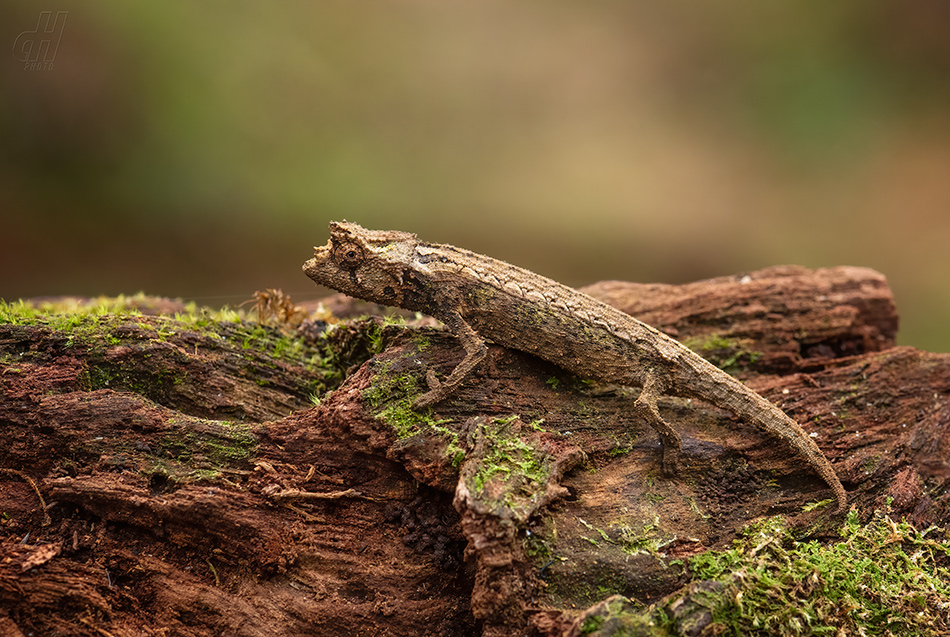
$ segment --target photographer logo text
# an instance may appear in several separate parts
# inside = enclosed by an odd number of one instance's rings
[[[19,34],[14,43],[13,50],[15,59],[24,64],[24,70],[30,71],[45,70],[52,70],[54,62],[65,27],[68,11],[59,11],[54,14],[52,11],[42,11],[39,16],[35,29],[25,31]]]

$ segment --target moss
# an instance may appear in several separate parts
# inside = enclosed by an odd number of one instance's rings
[[[427,336],[418,333],[413,336],[413,341],[417,348],[417,350],[421,352],[430,347],[431,343],[431,339]]]
[[[455,468],[460,467],[464,461],[467,455],[465,450],[460,444],[458,434],[454,431],[443,425],[452,421],[443,419],[442,421],[433,421],[429,423],[429,427],[437,434],[443,437],[447,442],[445,454],[451,465]]]
[[[250,425],[183,416],[167,420],[165,432],[156,438],[140,439],[123,435],[104,435],[77,442],[70,450],[70,457],[64,460],[61,469],[73,475],[83,467],[97,464],[116,470],[136,471],[148,477],[152,491],[167,491],[182,483],[218,479],[224,474],[237,475],[247,474],[259,443]]]
[[[513,475],[522,477],[525,482],[543,485],[549,473],[547,457],[537,446],[524,441],[518,437],[493,434],[488,439],[487,452],[481,459],[481,466],[474,476],[472,484],[477,491],[483,491],[486,485],[497,476],[507,479]]]
[[[108,315],[141,316],[141,311],[137,308],[147,297],[141,293],[131,297],[120,295],[116,297],[101,297],[91,300],[67,298],[53,302],[43,302],[36,304],[21,300],[13,302],[0,301],[0,323],[31,325],[42,324],[58,330],[69,330],[82,322],[84,318],[94,318]]]
[[[599,540],[598,538],[582,535],[578,536],[595,547],[599,546],[601,540],[608,542],[610,542],[610,538],[604,530],[595,527],[583,519],[579,518],[577,519],[583,526],[599,535]]]
[[[607,618],[603,616],[596,615],[585,618],[581,626],[581,635],[589,635],[602,627]]]
[[[545,422],[545,418],[537,418],[526,425],[534,431],[543,432],[548,431],[542,426]]]
[[[690,349],[698,353],[724,371],[740,371],[754,365],[762,356],[761,352],[753,350],[748,346],[753,342],[749,339],[729,338],[717,333],[683,340],[683,344]]]
[[[33,305],[22,300],[10,302],[0,300],[0,324],[30,324],[35,321],[36,309]]]
[[[598,546],[602,543],[618,546],[622,551],[631,555],[637,555],[646,553],[660,558],[660,550],[671,543],[676,536],[664,536],[660,531],[659,517],[655,516],[653,522],[642,525],[636,529],[630,526],[624,521],[619,521],[609,524],[607,530],[596,527],[581,518],[577,519],[583,526],[594,533],[585,536],[581,534],[580,538],[588,542],[594,546]]]
[[[227,325],[213,324],[213,328],[224,327],[221,336],[231,343],[244,350],[263,354],[280,362],[314,371],[325,366],[325,360],[319,350],[315,351],[314,346],[293,330],[250,323],[232,323]]]
[[[580,635],[594,637],[605,637],[609,636],[622,637],[658,637],[669,633],[659,628],[649,616],[642,613],[642,607],[628,599],[618,595],[606,599],[587,611],[580,619]]]
[[[390,373],[392,361],[387,361],[376,366],[371,385],[362,392],[361,396],[364,402],[373,410],[376,417],[386,421],[394,430],[399,439],[404,439],[420,434],[429,423],[425,415],[412,409],[412,403],[421,393],[418,388],[418,380],[409,373],[396,374]]]
[[[88,367],[82,374],[83,387],[91,390],[107,388],[131,391],[165,404],[171,390],[188,382],[185,372],[172,369],[189,366],[192,358],[212,350],[225,350],[223,356],[237,355],[244,359],[244,374],[263,387],[273,383],[272,371],[286,365],[306,371],[294,376],[300,398],[320,397],[341,383],[347,368],[371,357],[361,346],[347,351],[348,340],[365,342],[369,323],[338,330],[348,338],[326,339],[324,333],[314,340],[293,329],[272,327],[244,321],[243,314],[227,308],[216,310],[201,308],[191,303],[173,317],[163,315],[145,316],[137,309],[153,303],[153,299],[140,294],[130,297],[99,298],[92,301],[66,300],[54,303],[0,302],[0,323],[42,329],[66,348],[83,348]],[[162,355],[174,363],[164,370],[149,362],[150,353],[116,357],[110,355],[117,345],[148,349],[149,344],[173,342],[179,347],[163,351]],[[376,340],[376,347],[390,342],[393,334],[384,330],[384,338]]]
[[[320,357],[319,368],[324,377],[326,387],[331,388],[340,385],[349,368],[360,365],[386,349],[401,335],[408,329],[397,322],[375,317],[368,317],[330,325],[326,329],[312,345]]]
[[[524,555],[539,565],[548,563],[552,560],[553,552],[550,543],[550,531],[546,528],[532,530],[524,529],[522,537],[522,544]],[[546,523],[551,524],[550,518]]]
[[[204,331],[225,322],[239,322],[243,319],[241,314],[226,307],[219,310],[198,307],[192,302],[185,305],[185,312],[176,313],[173,317],[154,315],[146,318],[140,308],[153,306],[155,299],[139,293],[131,296],[121,295],[114,297],[101,296],[95,299],[65,298],[54,301],[34,303],[21,300],[13,302],[0,301],[0,323],[44,326],[57,331],[72,333],[78,330],[86,336],[98,336],[103,333],[103,327],[118,326],[132,318],[138,327],[154,332],[156,340],[163,341],[183,330]],[[117,344],[122,338],[112,334],[112,343]]]
[[[616,457],[628,454],[632,449],[632,447],[616,443],[608,451],[608,456],[612,457]]]
[[[445,454],[454,467],[460,466],[465,459],[465,452],[459,443],[459,434],[444,426],[452,420],[435,420],[431,409],[417,410],[412,405],[421,393],[416,375],[407,372],[397,373],[392,371],[394,360],[378,363],[370,386],[361,393],[362,398],[373,411],[375,417],[385,422],[392,427],[397,437],[401,440],[428,433],[433,433],[445,439],[446,443]]]
[[[878,453],[866,458],[862,466],[862,469],[866,475],[870,475],[876,472],[877,468],[880,466],[884,459],[884,455],[882,453]]]
[[[624,524],[618,526],[619,535],[617,543],[624,552],[633,555],[646,553],[656,557],[660,557],[660,550],[670,544],[675,538],[663,535],[660,531],[659,517],[655,516],[653,522],[645,524],[636,529]]]
[[[551,459],[535,443],[523,440],[512,431],[511,424],[520,419],[517,414],[493,419],[489,425],[481,424],[476,435],[482,438],[480,456],[475,459],[475,469],[470,472],[470,488],[476,493],[489,499],[487,491],[500,492],[497,504],[514,508],[522,512],[530,508],[544,488],[551,469]],[[421,381],[415,368],[403,363],[418,352],[408,351],[401,360],[388,360],[375,363],[371,385],[363,391],[362,397],[375,416],[388,424],[400,440],[423,435],[436,435],[445,441],[445,455],[454,467],[460,467],[468,456],[457,432],[445,426],[451,420],[435,420],[431,409],[419,410],[413,408],[413,403],[422,392]],[[410,371],[401,371],[409,367]]]
[[[258,442],[249,424],[197,419],[189,419],[181,422],[169,421],[176,428],[158,441],[158,447],[163,455],[171,459],[172,465],[166,459],[154,465],[154,469],[179,478],[184,476],[191,480],[212,478],[229,468],[247,466],[255,454]]]
[[[478,425],[475,436],[480,441],[476,446],[478,455],[472,457],[464,478],[468,487],[479,500],[491,505],[508,509],[517,519],[526,520],[536,508],[544,493],[555,461],[540,445],[536,433],[524,438],[520,434],[523,426],[519,419],[502,418]]]
[[[257,437],[253,434],[251,425],[243,423],[234,423],[226,421],[215,421],[223,434],[210,437],[205,439],[204,443],[209,452],[209,456],[212,460],[223,463],[249,462],[255,451],[257,446]]]
[[[130,359],[115,363],[93,357],[82,376],[82,384],[89,391],[104,389],[129,391],[163,404],[165,398],[174,388],[187,382],[187,375],[186,371],[170,368],[158,368],[140,365]]]
[[[388,345],[387,328],[394,326],[404,327],[407,321],[399,316],[384,316],[381,321],[366,319],[366,337],[369,343],[369,350],[374,355],[383,352]]]
[[[905,521],[896,521],[878,511],[866,525],[859,524],[857,512],[852,511],[839,532],[840,540],[824,546],[816,541],[797,542],[781,517],[768,518],[748,526],[728,550],[706,552],[688,560],[693,581],[677,593],[645,609],[620,596],[607,599],[581,617],[582,634],[597,635],[708,635],[802,637],[814,635],[935,636],[947,634],[950,624],[950,537],[944,529],[931,528],[920,532]]]
[[[708,514],[703,512],[700,508],[696,500],[693,496],[687,496],[684,498],[690,509],[699,519],[708,520],[712,517]],[[831,499],[824,501],[829,504],[832,500]]]
[[[0,301],[0,323],[44,326],[64,333],[69,337],[70,345],[95,338],[113,346],[122,342],[122,336],[116,333],[116,328],[130,324],[151,333],[155,341],[164,342],[184,331],[196,331],[209,338],[231,342],[246,350],[252,349],[263,352],[276,359],[311,369],[321,364],[320,356],[315,356],[311,346],[293,330],[280,329],[243,321],[242,314],[226,307],[219,310],[198,307],[193,303],[186,304],[186,311],[170,316],[144,316],[138,308],[150,304],[150,299],[141,293],[134,296],[100,297],[92,301],[72,300],[35,304],[23,301],[9,302]]]
[[[747,528],[730,550],[700,554],[689,561],[694,578],[724,582],[725,586],[712,615],[722,635],[767,635],[855,634],[874,635],[939,635],[950,629],[950,570],[950,544],[946,531],[935,529],[919,532],[905,521],[897,522],[884,513],[877,513],[867,525],[858,524],[856,511],[852,511],[840,531],[841,541],[824,547],[816,541],[796,542],[780,517],[769,518]]]

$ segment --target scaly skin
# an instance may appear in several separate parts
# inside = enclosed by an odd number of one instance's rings
[[[664,394],[699,399],[725,409],[790,445],[833,488],[839,511],[847,508],[847,495],[827,458],[800,426],[777,407],[672,338],[626,314],[583,293],[516,266],[452,246],[422,242],[413,234],[395,231],[371,231],[349,222],[330,222],[330,243],[315,249],[314,258],[305,263],[302,270],[317,283],[361,299],[429,314],[443,322],[460,340],[467,355],[441,383],[431,369],[426,376],[430,389],[415,401],[414,407],[429,406],[442,400],[453,392],[487,355],[486,338],[502,346],[528,352],[585,378],[643,388],[632,407],[658,432],[664,447],[663,467],[668,474],[676,472],[682,438],[661,418],[656,405],[657,397]]]

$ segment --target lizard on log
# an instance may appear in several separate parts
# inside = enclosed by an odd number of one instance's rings
[[[839,511],[847,509],[847,495],[830,462],[807,433],[781,409],[682,344],[654,328],[583,293],[525,269],[454,246],[420,241],[415,234],[397,231],[374,231],[346,222],[330,222],[330,240],[325,246],[315,247],[314,257],[305,263],[302,270],[317,283],[361,299],[424,313],[438,319],[460,340],[466,356],[442,382],[430,368],[425,376],[430,389],[413,402],[415,408],[430,406],[448,397],[473,371],[487,355],[486,338],[499,345],[527,352],[580,376],[611,383],[642,388],[632,408],[657,431],[663,445],[663,472],[674,475],[679,465],[681,436],[662,418],[656,406],[659,395],[671,395],[699,399],[726,410],[786,443],[810,464],[835,493]]]

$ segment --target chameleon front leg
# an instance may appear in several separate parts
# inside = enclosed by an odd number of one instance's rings
[[[413,403],[413,408],[422,408],[440,402],[451,394],[473,371],[486,357],[488,349],[486,343],[462,317],[458,312],[453,312],[444,316],[439,317],[449,330],[461,341],[466,353],[463,359],[444,381],[440,383],[432,369],[427,371],[426,378],[430,390],[417,398]]]
[[[634,403],[634,408],[650,425],[658,434],[661,440],[663,451],[662,465],[664,474],[669,475],[675,475],[679,468],[679,456],[681,445],[681,436],[660,416],[656,402],[659,395],[656,378],[652,372],[648,371],[644,374],[643,386],[640,395]]]

